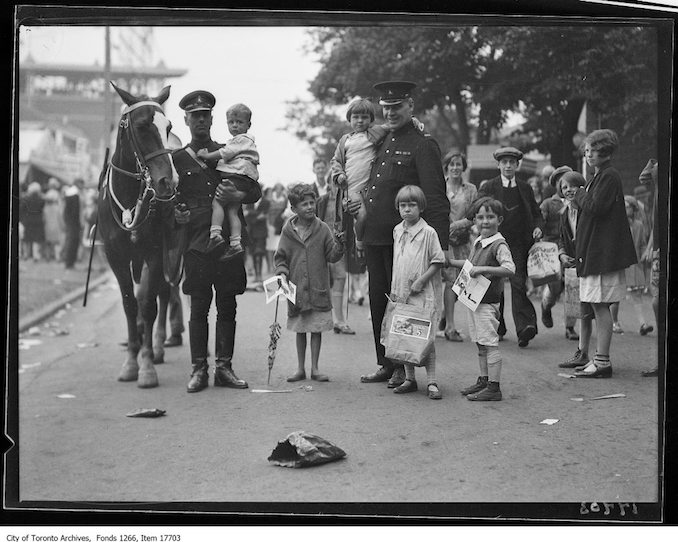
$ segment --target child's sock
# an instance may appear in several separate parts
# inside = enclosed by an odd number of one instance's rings
[[[487,346],[487,359],[489,379],[490,382],[499,382],[501,373],[502,359],[498,347],[492,346]]]
[[[478,354],[480,374],[481,377],[488,377],[488,351],[485,345],[478,344]]]
[[[603,368],[611,366],[610,357],[611,356],[607,355],[599,354],[597,351],[594,357],[594,365],[599,368]]]
[[[427,384],[436,383],[436,354],[434,350],[429,356],[426,366]]]
[[[405,371],[405,375],[407,380],[415,381],[415,366],[411,364],[407,363],[405,365],[404,363]]]
[[[220,238],[222,235],[222,227],[217,225],[213,225],[211,226],[210,227],[210,238]]]
[[[236,247],[240,246],[241,242],[241,236],[239,235],[234,235],[229,238],[231,248],[232,247]]]

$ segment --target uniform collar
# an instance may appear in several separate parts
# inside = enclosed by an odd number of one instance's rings
[[[501,179],[503,187],[506,188],[512,187],[512,188],[517,186],[517,184],[515,176],[510,180],[507,178],[502,174],[500,174]]]
[[[388,132],[392,135],[398,135],[403,134],[411,130],[414,130],[415,128],[412,121],[410,120],[401,127],[393,131]]]
[[[505,240],[501,233],[498,232],[492,236],[488,238],[484,238],[478,237],[473,245],[481,244],[482,248],[486,248],[489,245],[498,240]]]

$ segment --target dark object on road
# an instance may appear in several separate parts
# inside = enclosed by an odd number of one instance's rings
[[[165,410],[157,409],[138,409],[133,411],[126,414],[127,417],[154,418],[164,416],[166,412]]]
[[[295,468],[302,468],[321,464],[344,458],[346,454],[343,450],[330,442],[320,437],[301,431],[297,431],[288,435],[284,441],[279,441],[276,447],[268,458],[268,461],[280,466]]]

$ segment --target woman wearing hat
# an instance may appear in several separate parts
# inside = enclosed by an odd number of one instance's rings
[[[575,372],[576,377],[595,378],[610,378],[612,374],[610,355],[613,322],[609,304],[622,300],[626,293],[625,269],[637,261],[635,250],[625,211],[621,176],[617,170],[611,166],[611,159],[618,146],[618,137],[611,129],[592,131],[585,139],[585,156],[587,164],[594,170],[594,174],[584,187],[580,187],[573,197],[580,211],[575,242],[576,249],[576,267],[580,285],[580,300],[591,304],[595,315],[597,331],[596,353],[588,364]]]

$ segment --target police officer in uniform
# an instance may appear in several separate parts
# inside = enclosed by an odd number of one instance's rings
[[[414,104],[411,94],[417,84],[405,81],[389,81],[376,84],[374,88],[379,94],[384,118],[390,130],[379,149],[371,170],[365,195],[366,211],[366,224],[364,241],[366,261],[369,277],[370,307],[378,368],[375,373],[361,376],[361,382],[388,382],[389,387],[398,387],[405,379],[403,365],[393,364],[385,355],[385,348],[380,342],[381,327],[387,303],[386,294],[390,293],[393,255],[393,227],[402,221],[395,205],[395,197],[400,188],[406,185],[418,185],[424,192],[427,202],[423,217],[437,232],[443,251],[448,248],[449,215],[450,209],[447,197],[440,150],[436,141],[428,135],[421,132],[412,122]],[[360,206],[359,202],[349,202],[348,211],[355,214]]]
[[[215,97],[207,91],[198,90],[187,94],[178,104],[185,112],[185,122],[191,132],[191,141],[184,147],[173,152],[173,161],[179,177],[178,192],[179,209],[177,222],[185,222],[184,275],[183,292],[190,297],[189,335],[192,370],[187,392],[199,392],[208,386],[208,313],[214,295],[216,299],[217,316],[216,325],[214,385],[235,388],[247,388],[249,384],[236,376],[232,368],[236,326],[236,296],[245,292],[247,279],[242,254],[222,263],[205,251],[208,243],[213,197],[224,198],[227,189],[219,187],[220,175],[216,170],[216,162],[203,162],[196,154],[198,150],[204,148],[211,152],[221,147],[211,139],[212,109],[215,104]],[[257,186],[243,199],[242,203],[254,203],[262,197],[261,189]],[[242,224],[243,244],[247,242],[245,221],[241,208],[239,212]],[[228,222],[224,221],[224,235],[228,237]]]

